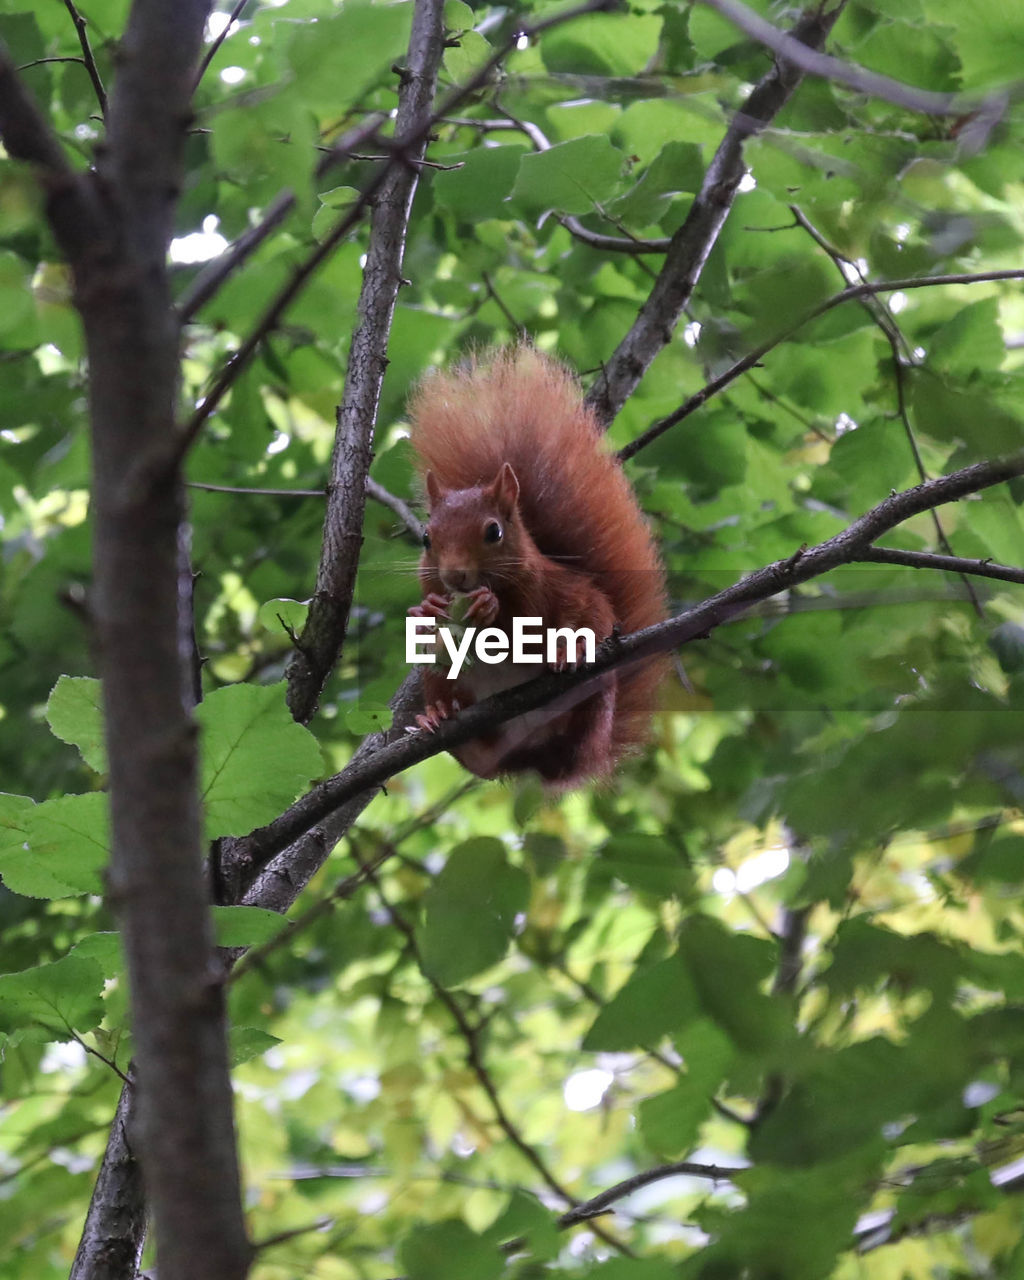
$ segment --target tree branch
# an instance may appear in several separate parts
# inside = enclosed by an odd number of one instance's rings
[[[224,283],[255,251],[284,220],[295,206],[297,197],[290,189],[285,189],[271,202],[260,221],[241,234],[232,244],[197,275],[178,302],[178,313],[182,324],[189,323],[203,306],[214,297]],[[357,126],[343,134],[320,160],[314,174],[318,179],[331,168],[349,158],[351,153],[375,136],[386,117],[383,113],[375,113]],[[257,323],[257,331],[262,337],[263,325],[263,321]],[[362,204],[352,226],[367,206]]]
[[[179,591],[179,535],[184,507],[180,473],[172,468],[143,496],[130,494],[127,482],[139,460],[156,452],[172,437],[178,409],[180,332],[172,308],[166,262],[182,168],[191,89],[208,7],[204,0],[134,0],[120,47],[118,75],[108,105],[108,142],[87,182],[104,216],[72,261],[87,344],[93,450],[94,590],[91,603],[103,685],[112,825],[109,897],[119,919],[128,965],[137,1083],[133,1131],[153,1212],[161,1280],[242,1280],[249,1262],[236,1157],[222,985],[217,980],[202,854],[195,726],[191,716],[188,622]],[[132,1166],[111,1170],[108,1152],[100,1184],[130,1199],[132,1221],[123,1203],[95,1196],[77,1264],[81,1277],[106,1274],[105,1241],[118,1238],[127,1257],[143,1230],[127,1183]]]
[[[134,1088],[124,1087],[121,1093],[97,1179],[94,1186],[85,1224],[68,1280],[124,1280],[137,1274],[145,1237],[146,1210],[140,1172],[129,1135],[134,1126],[136,1096]]]
[[[465,1044],[467,1062],[488,1099],[499,1127],[540,1177],[549,1190],[574,1209],[578,1208],[578,1202],[553,1174],[537,1150],[527,1142],[507,1112],[481,1052],[478,1027],[473,1025],[455,996],[437,981],[424,966],[413,928],[400,912],[389,901],[374,870],[367,865],[366,870],[394,927],[401,933],[422,975],[453,1020]],[[593,1232],[623,1254],[632,1256],[628,1247],[604,1229],[593,1225]],[[559,1219],[559,1225],[571,1225]]]
[[[438,73],[444,50],[443,0],[416,0],[406,68],[401,71],[396,137],[417,139],[403,146],[405,165],[390,165],[376,195],[355,330],[350,345],[343,399],[339,408],[320,559],[315,589],[305,623],[287,672],[287,703],[295,719],[305,724],[314,714],[321,692],[344,642],[355,585],[364,520],[366,491],[381,387],[387,363],[388,342],[399,289],[409,217],[418,181],[418,164],[425,152]]]
[[[46,215],[56,237],[69,259],[76,261],[82,254],[93,250],[103,235],[103,221],[91,190],[72,168],[59,141],[19,76],[5,46],[0,41],[0,141],[13,159],[28,163],[35,167],[37,179],[46,197]]]
[[[72,0],[64,0],[65,6],[74,24],[82,52],[83,60],[94,89],[101,113],[105,118],[107,109],[107,98],[87,33],[87,21],[77,9]]]
[[[769,23],[738,0],[702,0],[747,35],[802,71],[846,86],[856,91],[926,115],[950,116],[985,115],[989,129],[1003,116],[1009,97],[1004,91],[981,99],[969,100],[960,95],[923,90],[815,50]]]
[[[361,219],[395,166],[404,164],[428,138],[435,124],[484,86],[504,59],[515,49],[520,38],[533,38],[552,28],[582,16],[615,8],[619,0],[586,0],[581,4],[532,23],[524,23],[469,79],[452,91],[438,109],[427,118],[416,132],[396,139],[389,147],[389,158],[364,189],[347,216],[330,234],[330,250]],[[259,343],[276,325],[280,317],[328,254],[322,245],[312,253],[311,261],[300,266],[295,280],[289,282],[257,323],[254,331],[233,356],[184,431],[181,441],[175,445],[175,455],[187,452],[206,420],[245,367]],[[286,191],[271,205],[279,221],[290,208],[295,197]],[[318,175],[325,164],[336,162],[332,152],[325,156],[317,170]],[[196,301],[191,297],[184,313],[187,317],[195,313]],[[160,470],[158,458],[148,468],[156,474]],[[263,238],[262,224],[252,232]],[[206,289],[202,301],[211,295]]]
[[[209,66],[234,26],[238,21],[249,0],[236,0],[231,12],[219,33],[213,41],[201,60],[195,79],[194,89],[198,87]]]
[[[893,549],[870,547],[857,557],[858,561],[901,565],[916,568],[935,569],[1009,582],[1024,585],[1024,568],[1001,565],[988,560],[965,558],[949,555]]]
[[[920,480],[925,481],[928,477],[910,418],[905,386],[906,364],[903,352],[911,350],[899,326],[889,309],[877,294],[860,300],[862,307],[882,333],[890,349],[898,413]],[[799,224],[830,259],[844,282],[849,283],[851,278],[848,272],[852,272],[857,280],[864,282],[865,276],[858,266],[840,252],[814,225],[797,205],[791,204],[790,209]],[[953,553],[938,513],[932,512],[931,517],[939,545],[950,557]],[[966,594],[979,618],[984,614],[976,592],[967,577],[962,577],[962,583]]]
[[[665,261],[655,283],[632,326],[587,394],[586,401],[602,426],[608,426],[631,395],[656,355],[669,341],[680,316],[688,303],[727,217],[744,174],[743,145],[777,115],[798,86],[803,75],[794,62],[780,61],[765,75],[751,93],[742,112],[735,115],[707,170],[699,191],[682,226],[672,236]],[[797,44],[821,47],[842,8],[842,1],[829,14],[818,8],[804,14],[796,25],[791,39]]]
[[[403,720],[399,716],[387,742],[378,736],[370,747],[365,743],[342,772],[316,786],[272,823],[235,842],[235,854],[258,880],[263,867],[277,875],[286,873],[289,846],[307,850],[303,839],[344,805],[369,803],[369,792],[412,765],[473,738],[526,711],[534,709],[616,667],[705,637],[713,630],[744,613],[758,603],[845,564],[859,562],[874,541],[910,517],[1024,474],[1023,450],[1005,458],[979,463],[890,496],[829,540],[756,571],[680,615],[632,635],[607,641],[599,647],[596,662],[576,671],[551,673],[468,707],[431,733],[396,734]],[[415,699],[413,672],[402,685],[405,694],[404,715],[410,716]]]
[[[715,1183],[727,1182],[747,1166],[716,1166],[688,1160],[683,1160],[642,1171],[616,1184],[588,1200],[579,1204],[559,1217],[556,1225],[563,1227],[574,1225],[591,1219],[606,1212],[614,1203],[655,1182],[677,1176],[687,1176],[709,1180]]]

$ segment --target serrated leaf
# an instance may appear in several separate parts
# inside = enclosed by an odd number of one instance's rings
[[[124,970],[124,961],[120,935],[115,932],[97,932],[86,936],[76,943],[71,953],[75,957],[88,960],[98,964],[105,978],[109,980],[118,976]]]
[[[424,924],[416,931],[425,969],[444,986],[456,984],[502,960],[514,933],[516,915],[526,909],[530,881],[523,871],[508,864],[503,844],[493,837],[480,837],[456,846],[441,873],[424,897]]]
[[[110,840],[108,797],[100,792],[60,797],[35,806],[27,816],[25,830],[27,849],[0,854],[0,869],[9,888],[26,896],[52,898],[84,893],[102,893],[102,872],[109,859]]]
[[[247,1027],[230,1027],[228,1035],[229,1064],[233,1068],[260,1055],[277,1044],[282,1043],[280,1039],[259,1028]]]
[[[93,678],[62,675],[50,694],[46,709],[46,717],[52,732],[61,740],[77,747],[84,761],[99,774],[107,772],[107,760],[104,736],[101,681]]]
[[[686,965],[677,954],[634,974],[600,1012],[584,1038],[582,1046],[585,1051],[624,1051],[657,1044],[667,1035],[682,1028],[698,1011],[697,995]]]
[[[597,205],[606,203],[616,196],[625,157],[604,135],[589,135],[558,144],[543,152],[524,154],[511,199],[525,209],[537,212],[550,209],[563,213],[580,215],[592,211]]]
[[[244,833],[276,816],[323,770],[319,747],[309,731],[293,721],[284,702],[284,682],[272,686],[236,685],[213,691],[196,710],[202,730],[201,775],[208,837]]]
[[[272,939],[288,925],[286,919],[279,913],[268,909],[252,906],[215,906],[211,908],[214,925],[216,945],[223,947],[244,947],[260,945]]]
[[[69,956],[58,961],[15,973],[0,975],[0,1025],[10,1032],[17,1031],[35,1036],[41,1032],[48,1039],[66,1040],[72,1038],[72,1032],[82,1033],[91,1030],[102,1019],[104,1011],[102,996],[104,977],[101,967],[94,960]]]
[[[660,15],[639,13],[634,11],[609,14],[590,14],[585,22],[568,24],[553,31],[540,45],[545,67],[553,73],[588,74],[620,76],[640,74],[657,52],[662,23]]]

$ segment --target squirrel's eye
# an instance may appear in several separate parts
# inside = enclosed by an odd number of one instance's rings
[[[425,530],[422,537],[422,544],[425,549],[429,550],[431,545],[430,535]]]
[[[484,532],[484,541],[490,543],[496,543],[501,541],[503,534],[501,526],[495,521],[491,521],[486,526]]]

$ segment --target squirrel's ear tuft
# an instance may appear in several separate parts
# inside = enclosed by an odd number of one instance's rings
[[[432,472],[428,470],[425,475],[425,485],[428,498],[432,507],[438,503],[442,498],[444,494],[444,490]]]
[[[519,483],[514,470],[509,463],[505,461],[491,487],[496,503],[503,512],[509,513],[516,508],[520,490]]]

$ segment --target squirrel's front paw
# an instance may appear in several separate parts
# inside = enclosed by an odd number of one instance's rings
[[[483,585],[468,593],[470,603],[465,615],[466,620],[486,626],[493,622],[498,614],[500,606],[497,597],[490,587]]]
[[[414,617],[423,617],[448,618],[448,610],[450,606],[449,598],[438,593],[430,593],[423,600],[421,604],[412,606],[407,610],[408,615]]]

